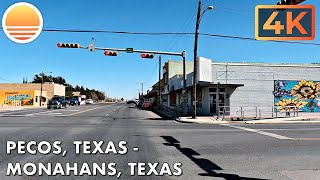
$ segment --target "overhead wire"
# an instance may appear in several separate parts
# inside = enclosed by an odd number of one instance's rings
[[[180,35],[187,36],[192,36],[195,34],[191,32],[140,32],[120,31],[100,30],[86,30],[66,29],[46,29],[46,28],[42,30],[45,32],[57,32],[76,33],[92,33],[92,32],[96,33],[100,33],[119,34],[137,35],[141,35],[160,36]],[[243,40],[258,41],[255,38],[239,36],[224,35],[218,34],[203,33],[199,33],[200,36],[204,36],[215,37],[233,39]],[[305,42],[291,41],[271,40],[267,40],[265,41],[260,41],[258,42],[274,42],[281,43],[294,44],[309,45],[313,45],[320,46],[320,43]]]

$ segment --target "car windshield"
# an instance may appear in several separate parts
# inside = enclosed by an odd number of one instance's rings
[[[54,97],[50,100],[60,100],[62,98],[60,97]]]

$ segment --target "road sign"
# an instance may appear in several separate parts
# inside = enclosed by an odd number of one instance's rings
[[[95,50],[95,44],[89,44],[88,47],[88,51],[90,52],[94,52]]]
[[[133,53],[133,48],[126,48],[126,52],[129,53]]]

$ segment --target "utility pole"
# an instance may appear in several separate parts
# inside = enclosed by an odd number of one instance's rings
[[[158,108],[160,111],[161,107],[160,109],[161,99],[161,55],[159,55],[159,88],[158,103]]]
[[[142,96],[144,94],[143,87],[143,82],[141,83],[142,87]]]
[[[196,104],[197,99],[196,95],[197,91],[196,92],[197,84],[197,75],[198,71],[197,58],[198,45],[199,29],[200,24],[201,20],[202,17],[207,10],[212,10],[213,8],[213,6],[209,6],[201,13],[202,2],[203,1],[199,0],[198,7],[197,19],[196,24],[195,36],[194,51],[194,73],[193,82],[194,80],[193,89],[193,113],[192,118],[194,119],[196,118],[196,114],[197,102]]]
[[[182,55],[183,59],[183,94],[182,92],[183,98],[183,115],[185,115],[186,116],[188,112],[187,103],[187,95],[186,80],[186,51],[183,51]]]
[[[43,84],[44,79],[43,75],[44,77],[44,73],[42,70],[41,76],[41,80],[42,78],[41,83],[40,94],[40,98],[39,103],[40,101],[40,108],[42,105],[42,98]]]
[[[195,36],[194,51],[194,63],[193,86],[193,97],[192,101],[193,107],[193,111],[192,118],[195,119],[196,117],[196,102],[197,98],[196,96],[197,78],[197,59],[198,43],[199,29],[201,14],[201,10],[202,2],[203,1],[199,0],[198,7],[197,17],[196,24]]]
[[[40,101],[40,108],[42,105],[42,97],[43,91],[42,93],[43,89],[44,77],[44,73],[42,70],[41,77],[41,83],[40,94],[40,98],[39,103]],[[51,72],[45,72],[48,73],[53,73]]]

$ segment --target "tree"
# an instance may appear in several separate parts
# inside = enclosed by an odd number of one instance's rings
[[[73,86],[69,84],[65,84],[66,88],[66,96],[69,96],[71,99],[73,96],[74,89]]]
[[[92,92],[91,95],[92,98],[90,98],[94,101],[100,100],[99,99],[99,98],[95,92]]]
[[[53,77],[53,82],[57,84],[66,85],[66,80],[60,76],[56,77]]]
[[[80,86],[76,85],[74,89],[74,91],[78,91],[77,92],[81,90]]]
[[[81,86],[80,90],[80,94],[83,95],[87,94],[86,93],[86,92],[83,86]]]
[[[53,82],[57,84],[66,85],[66,81],[63,77],[59,76],[58,77],[54,77],[50,75],[48,76],[44,73],[42,74],[41,72],[40,74],[36,74],[34,77],[32,82],[30,83],[42,83],[42,75],[43,77],[43,82]]]

